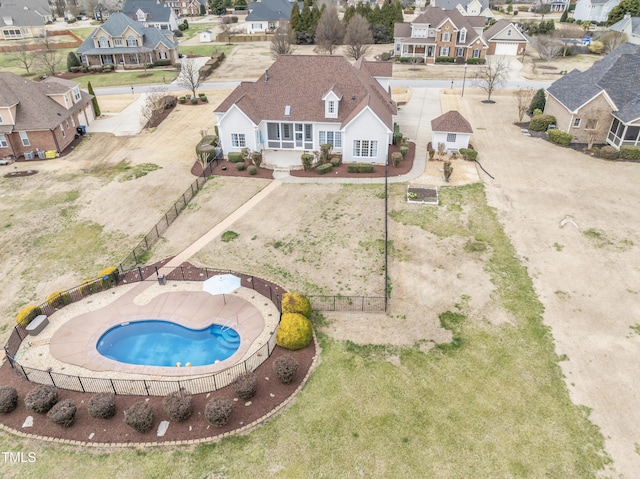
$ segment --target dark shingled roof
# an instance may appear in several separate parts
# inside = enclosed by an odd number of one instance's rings
[[[158,3],[157,0],[127,0],[123,8],[122,12],[133,20],[137,20],[136,12],[140,9],[146,14],[147,14],[146,21],[150,23],[153,22],[169,22],[172,11],[169,7],[162,3]]]
[[[16,122],[12,129],[17,131],[24,130],[36,130],[51,129],[58,126],[63,120],[69,117],[71,113],[81,109],[91,100],[91,95],[80,90],[81,97],[79,101],[67,109],[60,105],[48,95],[57,94],[62,94],[80,84],[52,77],[41,83],[26,80],[18,75],[7,72],[0,72],[0,106],[14,106],[17,102],[16,117]]]
[[[439,8],[428,6],[423,13],[418,16],[410,23],[396,23],[394,26],[394,38],[411,38],[411,24],[428,24],[432,28],[436,28],[449,18],[458,30],[466,29],[467,33],[465,41],[462,45],[470,45],[482,36],[477,33],[476,29],[481,30],[484,26],[487,18],[479,16],[463,16],[457,9],[453,10],[443,10]],[[423,38],[424,43],[435,43],[435,38]],[[412,38],[412,42],[419,39]]]
[[[513,23],[507,19],[500,19],[490,27],[486,29],[483,33],[484,38],[489,41],[496,35],[500,33],[505,29],[511,25],[513,29],[518,33],[521,38],[520,42],[521,41],[527,41],[525,36],[521,33]],[[514,38],[514,39],[510,41],[519,41]]]
[[[584,72],[574,70],[556,81],[547,89],[549,93],[571,111],[575,111],[597,95],[605,91],[615,105],[613,114],[625,123],[640,118],[640,81],[638,81],[638,72],[640,72],[640,45],[625,43]]]
[[[243,82],[214,110],[216,114],[227,112],[234,104],[241,110],[256,124],[263,120],[280,121],[298,121],[337,122],[344,126],[368,105],[388,128],[392,129],[393,117],[396,113],[396,106],[389,95],[373,77],[367,67],[370,63],[360,59],[353,65],[343,56],[327,56],[283,55],[278,58],[268,70],[268,79],[265,73],[256,82]],[[322,97],[329,91],[339,92],[342,96],[337,119],[325,119],[325,107]],[[285,116],[285,108],[288,104],[290,108],[290,116]]]
[[[51,17],[51,12],[47,0],[2,0],[0,3],[0,27],[9,26],[14,26],[18,27],[23,26],[45,26],[47,19],[46,17]],[[4,17],[11,19],[12,25],[7,24]]]
[[[473,133],[473,130],[470,124],[458,111],[452,110],[434,119],[431,123],[432,131],[437,132],[467,133]]]
[[[466,9],[472,0],[435,0],[431,3],[434,7],[441,8],[447,10],[453,10],[459,4]],[[483,11],[489,8],[489,0],[480,0],[481,6],[481,10]]]
[[[291,15],[291,11],[294,3],[287,0],[262,0],[264,1],[250,3],[248,7],[250,11],[245,20],[246,21],[268,21],[289,20]],[[298,7],[302,7],[300,3]]]

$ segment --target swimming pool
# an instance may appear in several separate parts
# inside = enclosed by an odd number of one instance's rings
[[[154,366],[199,366],[210,365],[228,358],[236,352],[240,345],[240,336],[234,329],[215,324],[200,330],[193,330],[172,322],[160,320],[144,320],[120,324],[107,330],[98,340],[96,347],[100,354],[112,360],[130,364]]]

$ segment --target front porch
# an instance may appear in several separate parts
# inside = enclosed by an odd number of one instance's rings
[[[314,153],[311,151],[266,149],[262,151],[263,159],[262,165],[267,168],[275,170],[299,170],[303,168],[302,164],[301,155],[304,153]]]

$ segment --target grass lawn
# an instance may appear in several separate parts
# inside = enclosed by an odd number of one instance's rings
[[[134,71],[116,72],[96,74],[89,74],[74,78],[74,80],[80,83],[83,88],[85,88],[89,80],[94,88],[102,87],[135,85],[144,84],[156,84],[165,82],[169,83],[175,79],[178,73],[172,70],[161,70],[149,69],[146,73],[143,71]]]
[[[90,28],[87,27],[83,28],[70,28],[69,30],[71,31],[77,35],[82,39],[84,40],[88,38],[91,33],[96,29],[94,28]]]
[[[0,56],[0,70],[2,71],[14,73],[28,79],[34,79],[45,73],[46,73],[44,68],[38,64],[38,59],[34,60],[30,69],[30,75],[26,75],[26,71],[25,69],[12,53],[2,53]],[[66,71],[67,57],[68,53],[76,50],[72,48],[68,48],[66,49],[58,49],[59,57],[59,62],[56,69],[57,72]]]
[[[183,37],[181,37],[177,40],[187,40],[193,38],[198,35],[204,31],[211,29],[217,23],[189,23],[189,28],[183,31]]]
[[[427,478],[595,478],[610,460],[604,453],[603,436],[588,419],[588,411],[572,404],[562,376],[550,333],[542,320],[543,310],[526,269],[516,258],[514,249],[499,223],[495,210],[487,205],[483,185],[440,189],[440,208],[410,208],[403,200],[406,185],[392,185],[391,190],[391,220],[418,227],[420,231],[454,239],[472,239],[487,246],[485,267],[495,287],[493,294],[499,306],[511,314],[511,322],[495,324],[467,316],[463,300],[453,311],[439,311],[442,326],[453,332],[453,342],[428,349],[419,344],[404,347],[374,346],[336,340],[321,332],[322,360],[291,408],[248,435],[203,446],[105,452],[101,450],[49,445],[0,433],[0,447],[6,451],[36,452],[37,462],[4,467],[3,477],[80,477],[105,478],[122,477],[122,466],[126,463],[127,477],[218,478],[349,478],[354,477]],[[326,321],[316,315],[315,324],[321,330]],[[353,321],[367,321],[355,314]],[[442,229],[443,219],[449,226]]]
[[[179,47],[179,51],[185,55],[192,56],[210,56],[214,52],[224,52],[227,57],[233,48],[233,45],[219,44],[210,44],[208,45],[187,45]]]

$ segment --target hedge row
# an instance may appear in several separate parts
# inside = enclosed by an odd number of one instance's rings
[[[205,65],[200,68],[199,72],[200,78],[205,78],[210,75],[216,69],[220,66],[225,57],[224,52],[215,52],[211,55],[211,59],[207,61]]]
[[[347,171],[350,173],[374,173],[374,165],[369,163],[349,163],[347,166]]]
[[[621,146],[620,151],[620,158],[627,160],[634,161],[640,161],[640,146]]]

